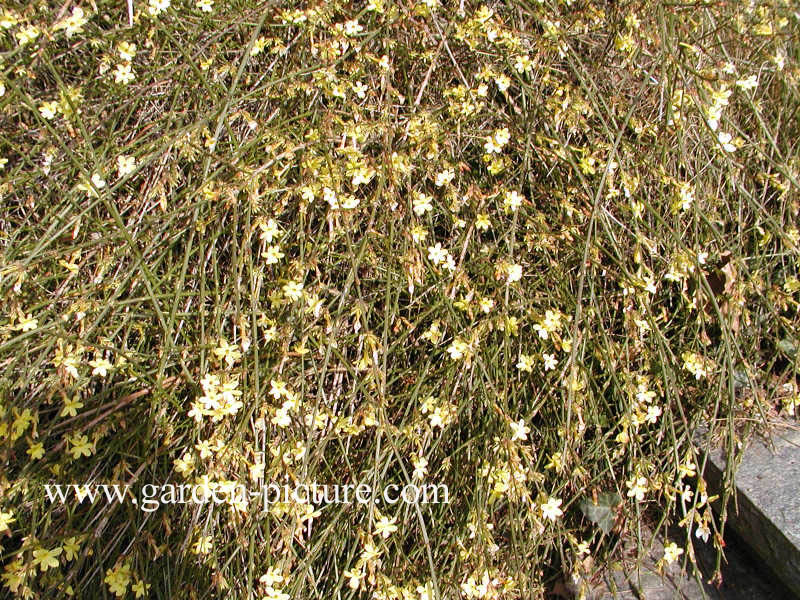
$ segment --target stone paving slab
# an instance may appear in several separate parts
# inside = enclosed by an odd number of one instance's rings
[[[729,505],[728,524],[753,552],[765,571],[771,570],[796,597],[800,597],[800,429],[787,428],[772,433],[773,449],[761,440],[753,440],[746,449],[735,475],[736,502]],[[721,476],[726,467],[726,458],[720,450],[710,452],[705,474],[711,493],[718,493]]]
[[[736,535],[727,534],[725,560],[722,566],[722,584],[718,587],[709,584],[714,569],[716,556],[711,543],[704,544],[698,541],[694,546],[700,574],[696,578],[682,570],[678,562],[667,568],[663,576],[657,571],[656,562],[663,554],[663,538],[657,537],[647,557],[638,567],[629,564],[622,568],[608,572],[601,583],[594,588],[585,600],[789,600],[796,600],[796,596],[786,589],[756,560],[750,555],[745,544]],[[680,544],[678,537],[682,532],[676,531],[675,542]]]
[[[707,593],[703,582],[690,576],[683,571],[679,562],[665,567],[662,574],[656,565],[664,554],[664,539],[660,535],[653,537],[650,531],[642,531],[643,543],[649,550],[639,564],[626,560],[617,564],[605,574],[602,581],[591,591],[585,600],[640,600],[644,597],[648,600],[703,600],[716,597]],[[633,540],[628,540],[623,551],[624,555],[633,555],[635,544]]]
[[[694,577],[683,571],[677,563],[667,568],[663,574],[658,571],[656,564],[663,554],[664,539],[658,535],[652,542],[651,551],[640,564],[618,565],[617,570],[610,570],[585,600],[800,600],[800,428],[789,426],[772,433],[772,446],[759,439],[752,440],[744,452],[735,476],[736,502],[729,505],[725,557],[722,567],[722,584],[717,588],[708,583],[714,569],[715,553],[711,544],[702,544],[699,540],[694,545],[700,576]],[[726,458],[721,450],[710,451],[704,475],[709,485],[709,494],[720,494],[720,481],[726,467]],[[651,535],[645,532],[645,538],[650,541]]]

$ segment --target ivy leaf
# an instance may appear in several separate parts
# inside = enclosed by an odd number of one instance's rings
[[[777,341],[777,346],[780,351],[791,357],[795,356],[797,352],[797,346],[791,339],[785,338]]]
[[[620,496],[616,493],[607,492],[599,495],[595,504],[590,498],[583,498],[579,503],[579,507],[584,516],[597,525],[606,535],[610,532],[614,525],[615,521],[615,509],[621,502]]]

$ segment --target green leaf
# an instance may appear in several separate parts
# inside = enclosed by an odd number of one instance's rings
[[[787,338],[784,338],[777,342],[778,349],[787,355],[794,356],[797,352],[797,347],[794,341]]]
[[[620,496],[616,493],[603,493],[598,496],[596,505],[590,498],[583,498],[579,503],[579,507],[583,514],[591,521],[599,526],[604,533],[608,534],[613,527],[615,520],[615,514],[614,510],[621,502]]]

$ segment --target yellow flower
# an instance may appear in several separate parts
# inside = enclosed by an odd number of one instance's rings
[[[426,340],[435,345],[439,342],[442,336],[442,333],[439,321],[434,321],[428,329],[422,334],[421,338]]]
[[[131,588],[135,595],[135,598],[141,598],[146,596],[149,591],[151,584],[147,584],[143,581],[139,579]]]
[[[655,424],[658,418],[662,413],[662,409],[656,405],[652,405],[647,407],[647,414],[645,418],[645,421],[651,424]]]
[[[268,569],[266,573],[259,578],[259,582],[269,587],[273,587],[275,584],[279,584],[283,582],[284,578],[280,570],[273,566]]]
[[[21,331],[25,332],[33,330],[38,327],[38,319],[33,318],[31,314],[26,315],[28,316],[20,316],[19,323],[15,328]]]
[[[561,471],[563,467],[563,461],[561,452],[558,452],[551,454],[548,462],[545,466],[545,469],[552,469],[556,471]]]
[[[529,355],[521,354],[518,362],[516,366],[520,371],[531,372],[534,362],[533,356]]]
[[[261,231],[261,239],[266,241],[269,245],[281,232],[281,229],[275,221],[275,219],[270,219],[265,223],[259,223],[258,226]]]
[[[73,560],[77,555],[80,547],[77,538],[73,536],[65,540],[63,547],[65,555],[66,560]]]
[[[743,90],[750,90],[755,88],[758,84],[757,75],[752,75],[744,79],[737,80],[735,84],[737,87]]]
[[[363,26],[359,24],[358,20],[348,20],[344,25],[344,31],[345,35],[350,36],[354,36],[363,31]]]
[[[284,285],[282,289],[286,298],[292,301],[297,301],[302,297],[303,285],[302,281],[296,280],[291,280]]]
[[[131,64],[126,62],[117,64],[114,73],[114,78],[116,83],[120,83],[126,85],[133,81],[135,79],[135,75],[132,70]]]
[[[380,518],[376,524],[375,529],[374,535],[381,535],[385,539],[389,537],[392,533],[398,530],[397,524],[395,526],[396,518],[397,517],[390,519],[385,516],[380,516]]]
[[[664,555],[663,559],[667,564],[671,564],[677,560],[679,556],[683,554],[683,549],[678,547],[673,541],[668,544],[664,546]]]
[[[269,247],[266,251],[262,252],[261,256],[265,259],[266,264],[270,265],[273,264],[277,264],[285,255],[281,250],[280,245],[274,245]]]
[[[157,16],[164,12],[170,5],[170,0],[149,0],[148,5],[148,13],[152,16]]]
[[[500,75],[496,76],[494,80],[500,92],[505,92],[510,87],[511,83],[510,78],[505,75]]]
[[[447,350],[452,360],[457,360],[462,358],[468,353],[469,349],[469,344],[460,338],[455,338]]]
[[[530,429],[525,423],[523,419],[518,420],[520,421],[510,423],[510,427],[512,431],[511,441],[522,441],[527,440],[527,435],[530,431]]]
[[[57,116],[58,112],[58,103],[54,101],[51,101],[42,103],[39,107],[39,111],[42,117],[48,120],[52,120]]]
[[[697,380],[708,375],[705,365],[705,362],[703,358],[697,354],[692,352],[685,352],[681,355],[684,361],[684,368],[695,376]]]
[[[528,55],[520,55],[516,57],[514,67],[518,73],[522,73],[531,69],[533,65],[532,61]]]
[[[642,501],[647,490],[648,480],[644,477],[635,477],[625,483],[628,488],[627,496],[635,498],[638,501]]]
[[[41,442],[39,442],[30,445],[26,452],[33,460],[37,460],[42,457],[45,453],[43,445]]]
[[[13,512],[6,512],[0,511],[0,532],[10,530],[9,525],[16,521],[13,517]]]
[[[289,391],[288,391],[286,383],[280,380],[276,380],[272,379],[270,382],[270,389],[269,393],[273,398],[277,400],[288,395]]]
[[[683,463],[678,466],[679,476],[680,478],[687,477],[694,477],[696,474],[696,465],[691,459],[687,459],[687,461]]]
[[[382,551],[376,548],[376,546],[371,542],[366,542],[364,545],[364,549],[360,555],[360,559],[368,563],[378,558],[382,553]]]
[[[505,128],[496,130],[492,136],[488,138],[484,145],[484,149],[487,154],[494,154],[502,152],[503,147],[510,141],[510,134],[508,128]]]
[[[435,184],[437,187],[441,187],[445,186],[451,182],[455,178],[455,173],[452,169],[448,169],[437,174],[435,180]]]
[[[30,410],[26,408],[22,413],[18,413],[12,425],[16,438],[22,435],[22,434],[27,428],[30,423],[34,420]]]
[[[127,562],[114,568],[109,568],[106,573],[106,576],[104,580],[109,586],[110,591],[117,596],[120,597],[124,596],[127,590],[131,577],[130,565]]]
[[[718,134],[718,140],[723,149],[727,152],[731,153],[737,150],[737,147],[735,143],[732,143],[732,135],[726,132],[722,132]]]
[[[428,248],[428,258],[434,265],[438,265],[446,261],[449,252],[443,248],[440,242],[435,245]]]
[[[193,402],[189,411],[187,412],[187,416],[195,420],[196,423],[201,423],[203,417],[206,413],[201,403],[197,402]]]
[[[518,264],[509,264],[507,270],[507,283],[513,283],[521,280],[523,272],[522,271],[522,266]]]
[[[122,61],[128,62],[132,61],[135,55],[136,51],[136,45],[130,43],[126,41],[122,41],[118,47],[118,52],[120,57]]]
[[[123,177],[131,173],[135,170],[136,166],[136,162],[135,157],[131,156],[123,155],[117,156],[117,169],[118,177],[122,178]]]
[[[62,547],[58,547],[51,550],[47,550],[42,548],[33,551],[33,566],[39,565],[42,572],[46,571],[50,568],[58,567],[59,563],[58,557],[62,551]]]
[[[678,208],[682,211],[685,211],[689,209],[695,201],[694,191],[691,184],[687,182],[682,182],[678,184],[678,195],[675,203],[673,206],[673,210]]]
[[[359,99],[364,99],[368,90],[368,86],[364,84],[360,81],[357,81],[351,85],[353,91]],[[362,173],[357,176],[353,176],[353,185],[358,185],[361,183],[366,183],[372,178],[367,175]]]
[[[290,600],[291,596],[285,593],[278,589],[275,589],[271,587],[266,587],[265,594],[261,600]]]
[[[361,569],[357,568],[353,568],[352,570],[344,570],[343,576],[349,579],[348,585],[351,589],[355,590],[359,588],[361,579],[363,578],[365,574]]]
[[[41,34],[38,28],[32,25],[28,25],[27,27],[23,28],[15,34],[15,38],[16,37],[20,46],[24,46],[33,41]]]
[[[213,350],[214,355],[218,358],[225,361],[228,367],[229,368],[233,367],[234,364],[241,359],[241,353],[236,346],[231,344],[223,338],[219,342],[218,347]]]
[[[19,21],[17,16],[12,12],[5,11],[0,17],[0,26],[4,29],[9,29],[17,25]]]
[[[420,192],[416,192],[414,197],[413,208],[414,213],[420,216],[432,210],[432,204],[433,198],[425,194]]]
[[[291,418],[287,410],[282,407],[275,410],[275,414],[270,421],[272,424],[276,425],[281,428],[287,428],[291,423]]]
[[[428,235],[427,230],[423,227],[419,225],[415,225],[410,231],[412,238],[415,243],[419,243],[424,242]]]
[[[516,211],[522,204],[525,198],[516,191],[507,191],[504,195],[504,206],[507,211]]]
[[[493,308],[495,303],[493,299],[486,297],[482,297],[479,301],[479,308],[483,313],[488,314]]]
[[[55,24],[53,29],[57,30],[64,29],[66,33],[67,38],[69,38],[76,33],[80,33],[83,27],[88,20],[81,8],[76,6],[74,7],[70,16]]]
[[[711,533],[710,529],[706,523],[702,523],[697,526],[695,535],[699,539],[703,539],[704,542],[707,542]]]
[[[249,466],[249,475],[252,481],[257,481],[264,477],[264,474],[266,465],[262,462],[258,462]]]
[[[193,550],[195,554],[208,554],[212,547],[212,540],[211,536],[200,536],[193,546]]]
[[[88,197],[97,196],[97,190],[103,189],[106,185],[105,181],[99,173],[94,173],[91,177],[91,183],[85,183],[81,184],[77,187],[86,191]]]
[[[113,368],[113,364],[108,361],[109,360],[102,358],[90,360],[88,365],[93,366],[92,375],[97,375],[104,378],[108,373],[109,369]]]
[[[428,471],[427,467],[428,465],[428,460],[424,456],[420,456],[415,458],[412,462],[414,469],[412,477],[416,479],[424,479]]]
[[[71,438],[69,440],[72,446],[68,452],[72,454],[74,459],[78,459],[82,456],[90,456],[93,451],[93,446],[89,441],[87,436],[82,434],[76,434]]]
[[[564,513],[560,508],[562,501],[561,499],[550,497],[546,502],[541,504],[540,507],[543,517],[554,521]]]
[[[1,576],[5,581],[6,586],[14,593],[18,591],[20,586],[23,582],[27,572],[27,568],[22,563],[21,559],[17,559],[8,563],[5,568],[5,573]]]
[[[191,472],[194,468],[194,459],[191,453],[187,452],[181,458],[177,458],[172,462],[174,462],[175,470],[181,474],[185,474]]]

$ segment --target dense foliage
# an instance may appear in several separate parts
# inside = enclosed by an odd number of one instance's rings
[[[721,544],[721,520],[713,515],[702,475],[703,455],[691,441],[701,425],[733,456],[749,433],[779,411],[793,415],[799,401],[796,374],[800,189],[797,6],[794,2],[597,2],[576,0],[300,2],[153,0],[115,1],[51,2],[5,2],[0,11],[0,478],[1,585],[17,598],[295,598],[537,598],[566,578],[579,593],[642,525],[684,528],[684,545],[669,544],[662,563],[693,560],[692,544]],[[51,502],[42,486],[52,483],[129,485],[132,499],[145,484],[193,483],[207,490],[272,483],[447,484],[450,503],[322,504],[292,500],[263,508],[259,501],[165,505],[149,513],[131,502]]]

